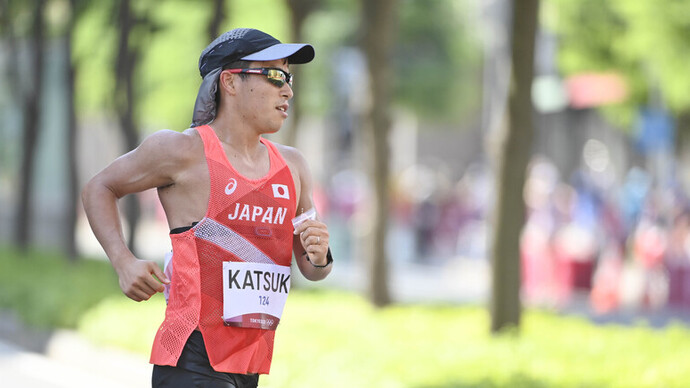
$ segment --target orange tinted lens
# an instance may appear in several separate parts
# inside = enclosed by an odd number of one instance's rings
[[[268,75],[267,73],[268,80],[276,86],[281,87],[287,82],[292,87],[292,79],[284,72],[280,70],[276,69],[268,69]],[[288,77],[290,79],[288,82]]]

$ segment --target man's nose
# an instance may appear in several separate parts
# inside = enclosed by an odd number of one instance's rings
[[[291,86],[286,82],[281,89],[282,96],[288,99],[290,99],[292,98],[294,94]]]

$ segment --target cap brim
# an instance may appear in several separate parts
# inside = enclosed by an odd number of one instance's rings
[[[280,43],[241,58],[242,60],[251,61],[269,61],[286,58],[290,64],[301,64],[310,62],[314,58],[315,54],[314,48],[310,44]]]

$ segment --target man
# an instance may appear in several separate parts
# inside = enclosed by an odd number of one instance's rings
[[[292,78],[287,65],[311,62],[314,56],[314,48],[306,44],[283,44],[268,34],[252,29],[236,29],[225,33],[211,43],[201,54],[199,68],[203,79],[195,106],[192,127],[181,133],[167,130],[157,132],[145,139],[138,148],[117,159],[91,179],[82,192],[84,207],[91,226],[118,275],[121,289],[131,300],[142,301],[167,288],[169,296],[165,319],[156,335],[151,356],[154,387],[257,387],[259,374],[269,373],[275,331],[289,287],[289,270],[293,252],[300,272],[308,279],[314,281],[324,279],[332,269],[327,226],[313,217],[292,218],[313,209],[312,179],[304,158],[297,149],[268,142],[262,135],[277,132],[288,115]],[[118,198],[156,187],[171,231],[172,259],[164,274],[156,263],[138,259],[128,249],[124,240],[117,206]]]

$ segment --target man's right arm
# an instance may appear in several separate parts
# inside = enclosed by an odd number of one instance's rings
[[[89,223],[95,235],[118,274],[120,287],[125,295],[136,301],[148,300],[154,293],[164,291],[161,282],[168,284],[169,281],[155,262],[137,259],[128,248],[123,234],[118,207],[118,200],[126,195],[168,185],[174,183],[177,170],[183,164],[179,159],[181,143],[186,141],[187,136],[173,131],[160,131],[145,139],[139,147],[117,159],[93,177],[82,190],[82,200]]]

